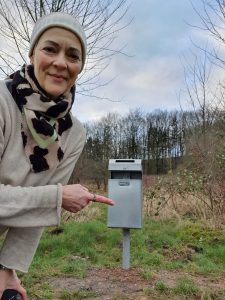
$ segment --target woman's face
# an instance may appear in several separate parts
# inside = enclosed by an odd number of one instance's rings
[[[32,55],[30,59],[32,64],[34,65],[34,73],[41,87],[49,94],[54,97],[57,97],[66,92],[69,91],[74,84],[76,79],[82,68],[82,47],[79,38],[72,32],[63,28],[55,27],[47,30],[42,34],[35,47]]]

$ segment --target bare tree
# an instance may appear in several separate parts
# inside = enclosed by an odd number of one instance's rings
[[[219,80],[212,80],[213,75],[216,73],[214,69],[219,68],[209,59],[208,52],[204,50],[201,56],[196,56],[192,66],[188,65],[185,70],[186,88],[189,102],[193,113],[187,118],[186,129],[186,159],[185,157],[183,168],[188,170],[182,180],[184,184],[183,188],[184,192],[188,191],[188,196],[192,195],[200,201],[205,217],[210,218],[216,224],[224,214],[225,210],[224,199],[224,189],[225,179],[224,175],[225,167],[224,152],[225,140],[224,129],[225,123],[224,118],[225,112],[224,89]]]
[[[86,32],[88,45],[87,62],[84,74],[79,80],[79,87],[78,92],[82,94],[87,94],[90,96],[95,89],[100,86],[100,76],[102,72],[108,65],[112,56],[118,53],[123,53],[124,44],[118,49],[114,49],[114,42],[118,36],[119,32],[128,25],[131,20],[123,23],[128,10],[127,0],[42,0],[0,0],[0,27],[1,33],[0,37],[4,46],[0,51],[0,69],[4,75],[8,75],[13,72],[22,64],[27,62],[27,56],[31,32],[33,25],[39,17],[52,12],[63,11],[75,16],[83,26]]]
[[[211,61],[221,67],[225,69],[225,54],[224,50],[225,42],[225,0],[212,0],[214,1],[206,0],[201,0],[202,7],[201,12],[195,5],[194,0],[192,5],[194,10],[198,16],[201,22],[201,26],[194,26],[206,32],[211,41],[214,41],[211,49],[206,50],[202,45],[195,45],[199,48],[206,52]]]
[[[200,51],[200,55],[193,54],[193,64],[186,64],[185,69],[186,90],[188,95],[188,99],[193,113],[192,121],[195,122],[188,128],[196,131],[191,133],[196,136],[196,145],[198,144],[203,145],[198,149],[202,148],[203,153],[207,152],[209,144],[209,133],[214,127],[215,122],[217,122],[225,112],[225,93],[224,76],[221,75],[221,67],[225,68],[225,2],[224,0],[201,0],[202,5],[201,10],[196,8],[196,4],[192,1],[192,5],[194,10],[199,17],[201,25],[196,28],[204,30],[209,39],[206,46],[195,44],[195,48]]]

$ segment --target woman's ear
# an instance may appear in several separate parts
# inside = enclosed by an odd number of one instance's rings
[[[34,56],[35,48],[34,48],[30,57],[29,56],[30,60],[30,64],[32,64],[33,66],[34,62]]]
[[[33,55],[33,53],[31,57],[30,55],[30,64],[34,65],[33,64],[34,60]]]

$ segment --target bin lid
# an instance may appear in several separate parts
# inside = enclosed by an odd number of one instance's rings
[[[140,159],[109,159],[109,161],[108,170],[127,171],[142,171],[142,163],[141,165],[142,160]]]

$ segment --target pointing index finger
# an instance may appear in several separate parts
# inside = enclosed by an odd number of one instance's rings
[[[116,203],[111,199],[100,195],[96,195],[96,202],[104,203],[105,204],[112,205],[112,206]]]

